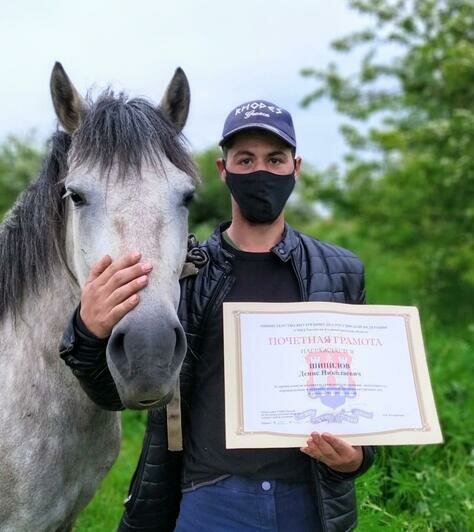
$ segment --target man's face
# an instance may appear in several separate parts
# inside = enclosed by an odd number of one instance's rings
[[[301,158],[294,158],[290,147],[278,137],[270,133],[259,130],[250,130],[237,133],[233,138],[231,144],[227,151],[226,161],[222,159],[217,161],[217,165],[220,173],[221,179],[225,182],[225,169],[233,173],[248,173],[263,170],[277,174],[286,175],[295,172],[295,178],[299,175],[301,163]]]
[[[300,157],[295,158],[290,146],[272,133],[256,129],[249,129],[236,134],[231,140],[224,152],[226,158],[217,160],[217,165],[222,182],[226,181],[227,173],[234,174],[248,174],[259,171],[264,171],[283,176],[293,174],[296,180],[300,173],[301,161]],[[267,221],[262,219],[256,220],[254,213],[244,214],[236,199],[231,194],[232,212],[232,220],[244,218],[251,223],[273,223],[283,218],[283,211],[274,219]],[[271,208],[275,208],[274,203],[270,203]],[[282,177],[282,182],[286,182],[286,178]],[[264,199],[264,203],[268,209],[268,204]],[[252,203],[256,200],[253,198]]]

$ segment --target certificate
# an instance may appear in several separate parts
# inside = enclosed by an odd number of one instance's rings
[[[305,302],[301,303],[224,303],[224,337],[226,448],[302,447],[311,432],[328,432],[337,435],[352,445],[394,445],[440,443],[442,439],[429,377],[418,312],[414,307]]]

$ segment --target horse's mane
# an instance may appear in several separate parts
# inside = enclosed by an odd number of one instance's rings
[[[50,149],[37,180],[24,191],[0,227],[0,320],[8,313],[17,314],[27,293],[35,294],[47,281],[54,266],[58,264],[64,251],[65,209],[62,197],[64,190],[63,181],[67,173],[69,152],[71,147],[70,161],[74,164],[98,165],[102,176],[109,176],[111,167],[116,164],[118,179],[137,178],[143,162],[153,164],[160,163],[164,155],[177,167],[196,179],[195,167],[177,131],[160,110],[145,100],[139,98],[130,100],[122,93],[116,96],[107,88],[94,103],[90,102],[90,108],[79,128],[75,133],[73,142],[67,133],[58,130],[49,141]]]

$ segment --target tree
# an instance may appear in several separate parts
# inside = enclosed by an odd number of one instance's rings
[[[190,206],[189,223],[190,231],[195,232],[200,240],[206,238],[213,229],[221,222],[230,219],[230,196],[225,185],[220,179],[215,162],[217,158],[222,156],[220,151],[216,148],[211,148],[200,153],[195,154],[194,158],[198,167],[201,181],[197,189],[196,195]]]
[[[349,5],[373,21],[369,28],[334,41],[331,46],[339,53],[365,52],[355,74],[343,75],[334,63],[322,70],[306,69],[302,74],[317,80],[317,87],[302,103],[307,106],[322,97],[330,97],[338,111],[351,120],[341,129],[349,148],[344,172],[325,173],[326,196],[331,202],[336,216],[352,219],[358,236],[379,242],[382,249],[403,258],[410,266],[420,299],[432,306],[440,316],[463,315],[474,294],[474,207],[474,1],[465,0],[350,0]]]
[[[0,147],[0,222],[17,197],[36,176],[39,170],[43,154],[40,150],[35,147],[31,139],[22,139],[14,137],[9,137]]]

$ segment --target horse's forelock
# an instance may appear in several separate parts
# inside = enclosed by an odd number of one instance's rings
[[[196,179],[197,174],[195,166],[185,146],[183,138],[160,110],[145,99],[140,98],[128,99],[125,93],[114,94],[110,89],[106,89],[94,102],[89,102],[89,110],[74,135],[70,159],[73,164],[99,168],[100,175],[110,177],[112,167],[117,171],[116,177],[123,180],[132,175],[139,176],[143,162],[153,166],[161,165],[163,156],[179,169]]]

